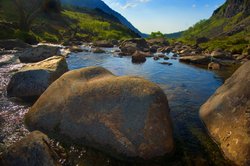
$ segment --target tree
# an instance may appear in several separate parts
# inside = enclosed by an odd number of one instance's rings
[[[19,15],[19,26],[20,30],[25,31],[29,31],[32,23],[38,14],[40,12],[41,12],[43,1],[44,0],[13,0],[14,3],[17,9],[17,11]]]
[[[151,38],[165,38],[166,36],[162,33],[159,31],[157,32],[151,32],[150,36],[148,37]]]

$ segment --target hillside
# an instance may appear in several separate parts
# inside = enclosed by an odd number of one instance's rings
[[[124,25],[136,33],[141,36],[143,36],[143,34],[130,23],[127,19],[117,12],[112,9],[101,0],[81,0],[83,1],[75,0],[61,0],[62,4],[69,4],[75,6],[88,8],[93,9],[100,9],[106,13],[107,13],[114,16]]]
[[[25,40],[26,42],[33,43],[33,41],[60,42],[71,40],[88,41],[106,39],[120,39],[136,37],[139,36],[128,28],[121,24],[117,18],[98,9],[93,9],[79,8],[67,6],[68,7],[63,6],[60,11],[54,10],[48,11],[43,9],[43,11],[36,15],[36,17],[32,23],[32,25],[28,32],[21,30],[18,23],[20,19],[18,10],[12,1],[6,0],[1,0],[0,3],[0,39],[13,38],[19,38]]]
[[[190,40],[192,44],[195,44],[196,39],[201,37],[205,37],[210,39],[210,41],[206,43],[201,44],[200,46],[207,49],[212,50],[217,48],[221,48],[227,50],[232,51],[236,53],[240,53],[249,45],[250,37],[250,0],[227,0],[222,6],[215,10],[212,16],[207,20],[202,20],[189,29],[183,33],[181,40],[185,42],[190,42]]]

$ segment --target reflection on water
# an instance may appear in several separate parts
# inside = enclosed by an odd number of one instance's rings
[[[147,58],[146,62],[142,64],[131,64],[131,57],[115,57],[111,54],[76,53],[78,54],[73,54],[67,59],[70,70],[91,66],[101,66],[108,69],[118,76],[127,75],[139,76],[158,84],[165,92],[168,98],[171,111],[171,115],[173,120],[175,137],[177,146],[176,153],[172,159],[162,163],[158,163],[157,165],[163,165],[167,163],[181,164],[190,165],[228,165],[227,161],[224,160],[222,155],[217,147],[206,133],[203,125],[198,116],[198,111],[200,107],[215,91],[224,81],[220,76],[211,71],[180,63],[176,60],[169,60],[173,65],[171,66],[159,64],[165,60],[154,61],[153,58]]]

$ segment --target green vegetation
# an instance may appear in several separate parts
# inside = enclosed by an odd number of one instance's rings
[[[201,45],[199,46],[210,51],[214,50],[218,48],[225,49],[223,50],[229,51],[233,53],[241,54],[248,46],[250,43],[250,34],[245,32],[242,32],[235,35],[231,36],[220,37],[212,40],[206,43],[199,44]]]
[[[105,21],[98,19],[87,13],[84,13],[73,11],[66,10],[62,12],[62,16],[65,18],[76,21],[75,22],[75,24],[69,24],[69,25],[71,29],[75,29],[77,31],[76,33],[78,36],[91,37],[91,35],[94,40],[107,39],[122,39],[131,38],[133,34],[132,33],[132,32],[118,22],[110,21]]]
[[[67,6],[62,7],[62,11],[60,5],[56,5],[57,0],[45,0],[40,12],[35,14],[36,17],[32,18],[30,22],[26,19],[25,25],[28,25],[22,27],[20,22],[23,20],[17,7],[17,4],[12,2],[16,0],[0,0],[0,39],[14,38],[18,38],[23,40],[29,43],[33,43],[34,41],[45,42],[50,42],[57,43],[66,41],[70,40],[89,41],[107,39],[111,40],[114,39],[124,39],[128,38],[137,37],[137,35],[129,29],[124,26],[113,16],[107,14],[100,10],[93,10],[81,8],[75,8]],[[22,5],[20,8],[25,9]]]
[[[153,38],[151,39],[156,38],[166,38],[166,36],[162,33],[159,31],[155,32],[151,32],[151,35],[150,33],[149,38]]]
[[[196,44],[196,39],[204,37],[211,39],[205,43],[199,44],[199,46],[210,51],[219,48],[236,53],[242,53],[250,44],[250,18],[249,13],[247,16],[245,10],[241,11],[237,13],[232,9],[230,10],[226,10],[228,6],[231,2],[227,1],[225,4],[216,10],[211,18],[207,20],[202,20],[197,23],[182,34],[182,36],[177,40],[187,44],[194,45]]]

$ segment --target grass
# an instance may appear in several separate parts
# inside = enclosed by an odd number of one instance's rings
[[[186,44],[192,45],[196,45],[196,39],[202,37],[207,37],[211,39],[209,42],[200,44],[199,46],[210,51],[219,48],[235,53],[239,53],[240,54],[245,51],[250,44],[250,16],[244,16],[243,12],[240,12],[233,17],[229,18],[222,17],[223,10],[226,8],[226,4],[217,10],[215,15],[213,15],[210,19],[206,20],[202,20],[197,23],[186,31],[183,34],[178,40]],[[238,30],[236,29],[243,25],[245,25],[243,29]]]
[[[110,40],[116,39],[117,40],[131,38],[138,36],[129,29],[121,24],[116,18],[105,13],[99,10],[93,10],[81,8],[64,7],[64,10],[59,14],[53,14],[43,13],[39,14],[32,24],[32,29],[28,32],[21,32],[18,28],[18,21],[19,17],[14,6],[11,1],[7,0],[0,0],[0,26],[1,30],[0,35],[0,39],[14,38],[18,38],[26,41],[30,41],[30,39],[35,39],[41,42],[49,42],[58,43],[73,39],[84,41],[103,40],[103,39]]]
[[[250,33],[246,32],[241,32],[232,36],[220,37],[210,41],[209,42],[200,44],[200,48],[201,47],[210,51],[212,51],[218,48],[225,49],[223,50],[229,51],[233,53],[236,53],[241,54],[250,44]]]

